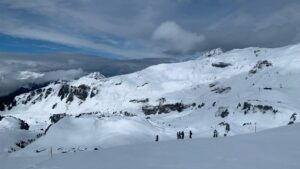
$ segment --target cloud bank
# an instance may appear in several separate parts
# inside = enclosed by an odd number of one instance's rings
[[[8,94],[20,87],[31,83],[35,83],[37,84],[51,81],[62,80],[71,80],[93,72],[99,72],[103,74],[108,77],[116,75],[129,73],[137,71],[154,64],[162,63],[171,61],[168,59],[149,59],[127,60],[119,60],[107,59],[98,57],[81,55],[63,54],[41,55],[9,54],[11,53],[0,53],[0,96]]]

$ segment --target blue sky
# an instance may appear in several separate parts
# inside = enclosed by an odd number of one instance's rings
[[[136,58],[183,57],[189,55],[194,55],[211,49],[220,47],[226,50],[251,46],[276,47],[299,42],[300,36],[299,30],[300,20],[299,12],[300,4],[299,0],[189,0],[112,0],[108,1],[100,0],[38,0],[0,0],[0,37],[1,51],[18,52],[68,52],[81,53],[122,59]]]
[[[122,56],[111,53],[108,51],[104,51],[86,48],[78,48],[57,43],[47,42],[49,41],[38,40],[27,38],[23,38],[1,34],[0,35],[0,51],[2,52],[6,52],[24,54],[40,54],[57,53],[78,54],[84,54],[102,57],[104,58],[121,59],[122,59]]]

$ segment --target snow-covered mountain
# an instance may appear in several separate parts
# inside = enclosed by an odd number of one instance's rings
[[[212,137],[214,130],[217,130],[220,136],[229,136],[262,130],[294,123],[298,121],[297,116],[300,111],[300,92],[299,88],[300,80],[300,44],[275,49],[257,48],[238,49],[223,53],[219,49],[207,53],[198,59],[180,63],[164,64],[149,67],[141,71],[125,75],[106,78],[99,73],[94,73],[76,80],[55,82],[43,87],[15,97],[10,103],[6,103],[0,116],[4,118],[13,117],[20,120],[29,125],[28,135],[37,135],[37,137],[24,140],[23,137],[16,137],[15,142],[9,147],[0,145],[0,151],[4,152],[17,150],[21,147],[28,146],[14,154],[16,155],[31,154],[41,154],[52,145],[54,153],[99,149],[119,145],[153,141],[155,135],[159,135],[162,140],[176,139],[176,132],[193,130],[194,137]],[[3,126],[0,130],[3,136],[9,131]],[[23,141],[23,146],[14,146]],[[11,119],[10,123],[17,123]],[[5,125],[10,125],[6,120]],[[0,119],[0,124],[4,122]]]

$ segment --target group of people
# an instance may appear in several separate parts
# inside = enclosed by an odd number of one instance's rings
[[[177,139],[184,139],[185,135],[184,131],[181,131],[177,132]],[[192,132],[190,129],[189,134],[189,138],[192,139]]]
[[[181,131],[177,132],[177,139],[184,139],[185,135],[184,131]],[[189,134],[189,138],[192,139],[192,132],[190,129]]]
[[[177,139],[184,139],[185,135],[184,131],[178,131],[177,134]],[[192,134],[193,134],[191,130],[189,132],[189,138],[192,139]],[[158,142],[159,140],[159,135],[156,135],[155,141]]]

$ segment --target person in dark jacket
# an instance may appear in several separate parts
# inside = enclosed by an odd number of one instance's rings
[[[189,134],[189,138],[192,139],[192,131],[190,130]]]
[[[182,137],[180,138],[184,139],[184,131],[181,132]]]
[[[213,136],[215,138],[219,137],[218,136],[218,132],[215,128]]]
[[[160,136],[156,135],[156,140],[154,141],[158,142],[159,141],[159,137]]]

